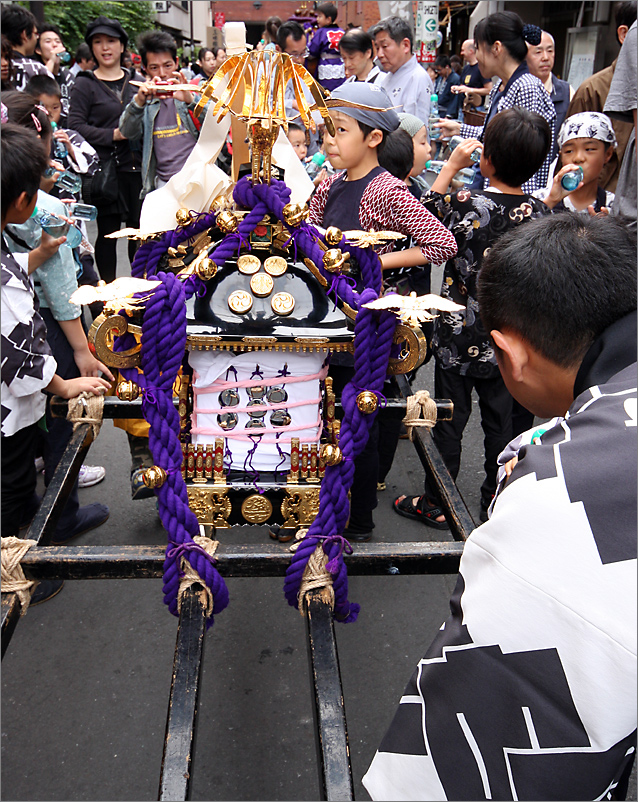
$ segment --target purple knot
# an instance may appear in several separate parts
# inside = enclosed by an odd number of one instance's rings
[[[326,563],[326,570],[333,575],[338,573],[339,569],[339,564],[344,553],[348,555],[353,554],[353,549],[350,543],[343,535],[336,534],[330,536],[314,535],[318,539],[322,541],[322,547],[326,555],[328,555],[328,549],[331,544],[337,544],[339,549],[335,556]]]
[[[326,294],[330,296],[331,292],[335,294],[333,299],[336,307],[339,297],[339,283],[343,281],[350,285],[350,287],[354,289],[356,286],[356,281],[353,279],[342,274],[337,274],[332,277],[331,285]]]
[[[199,545],[193,541],[189,541],[181,544],[172,544],[172,548],[168,548],[166,554],[167,559],[172,559],[175,561],[179,577],[183,577],[184,573],[181,569],[181,564],[180,562],[182,557],[187,558],[188,551],[194,551],[204,556],[214,566],[216,562],[215,558]]]

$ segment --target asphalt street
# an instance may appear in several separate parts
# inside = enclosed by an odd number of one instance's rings
[[[29,610],[19,623],[2,665],[2,800],[151,800],[157,797],[177,622],[163,605],[161,580],[67,581],[58,597]],[[281,579],[229,579],[230,604],[206,636],[197,739],[192,775],[192,800],[317,800],[319,793],[305,627],[299,614],[285,603]],[[355,798],[368,799],[361,781],[415,666],[446,617],[456,576],[351,577],[349,597],[362,607],[357,623],[336,626],[355,785]],[[100,501],[109,505],[111,516],[105,524],[75,541],[85,545],[164,544],[166,535],[158,518],[154,500],[130,500],[128,447],[125,433],[107,420],[89,454],[88,464],[105,465],[108,474],[102,484],[80,491],[81,503]],[[397,516],[389,506],[396,494],[421,492],[424,473],[411,443],[401,440],[386,491],[379,494],[375,540],[389,542],[452,539],[449,535]],[[478,519],[482,461],[482,439],[477,406],[467,430],[458,485],[473,515]],[[223,530],[222,543],[272,543],[263,527]],[[420,371],[417,388],[433,388],[431,364]]]

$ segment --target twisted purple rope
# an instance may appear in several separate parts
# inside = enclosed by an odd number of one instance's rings
[[[180,557],[185,557],[212,593],[214,614],[220,612],[228,605],[228,591],[224,581],[215,567],[214,559],[194,543],[193,538],[199,534],[199,522],[189,507],[186,486],[181,474],[182,452],[179,436],[179,415],[172,401],[173,386],[183,360],[186,343],[186,314],[184,285],[174,275],[159,272],[156,277],[162,282],[146,303],[142,328],[141,361],[146,387],[153,390],[151,399],[148,392],[144,394],[142,404],[144,416],[149,423],[149,447],[155,463],[167,472],[167,480],[156,491],[160,518],[169,535],[164,566],[163,598],[173,616],[178,614],[177,600],[180,578]],[[213,626],[213,615],[207,620],[207,627]]]

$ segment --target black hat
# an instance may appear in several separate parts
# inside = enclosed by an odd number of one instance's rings
[[[114,38],[118,38],[123,44],[125,48],[128,41],[128,36],[119,21],[105,16],[100,16],[87,24],[85,36],[85,40],[90,47],[92,37],[98,34],[105,34]]]

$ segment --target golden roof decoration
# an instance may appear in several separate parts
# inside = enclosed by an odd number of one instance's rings
[[[407,296],[392,294],[388,294],[371,302],[364,304],[365,308],[390,310],[399,316],[402,321],[414,327],[418,326],[421,322],[432,320],[436,315],[431,314],[429,310],[434,309],[445,312],[459,311],[464,307],[447,299],[435,294],[428,294],[418,297],[414,291]]]

